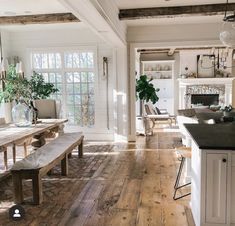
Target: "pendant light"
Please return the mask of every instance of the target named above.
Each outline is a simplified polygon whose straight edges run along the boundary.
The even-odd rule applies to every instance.
[[[231,15],[227,15],[228,5],[228,0],[227,0],[226,5],[225,13],[224,15],[223,22],[224,20],[220,34],[220,39],[223,44],[229,47],[235,47],[235,10],[234,13]]]

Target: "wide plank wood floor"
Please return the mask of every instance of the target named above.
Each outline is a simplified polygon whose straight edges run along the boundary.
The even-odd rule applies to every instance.
[[[143,226],[194,226],[189,205],[190,197],[185,198],[178,201],[173,201],[172,197],[173,193],[173,188],[179,163],[174,147],[180,140],[178,131],[169,129],[166,131],[159,129],[155,131],[154,136],[148,137],[139,136],[136,143],[124,144],[102,144],[86,143],[84,150],[85,154],[83,159],[78,159],[75,153],[69,161],[69,177],[64,177],[59,175],[59,167],[55,169],[53,175],[44,178],[43,183],[44,200],[43,204],[36,206],[30,205],[27,201],[23,206],[26,211],[26,218],[16,224],[19,225],[59,225],[63,226],[67,225],[82,226],[130,226],[134,225]],[[13,203],[11,178],[0,183],[0,225],[4,226],[9,225],[16,225],[8,218],[8,209]],[[26,197],[31,195],[31,182],[26,180],[24,184]]]

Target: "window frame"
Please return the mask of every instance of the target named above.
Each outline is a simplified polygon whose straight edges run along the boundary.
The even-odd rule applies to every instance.
[[[71,126],[76,126],[84,128],[95,128],[96,126],[97,112],[96,100],[97,96],[98,84],[98,69],[97,50],[97,46],[76,46],[72,47],[65,47],[35,48],[31,48],[27,50],[29,58],[30,58],[30,66],[29,70],[31,76],[34,70],[35,71],[39,73],[60,73],[62,76],[61,105],[62,113],[62,117],[68,118],[67,117],[67,112],[68,112],[66,100],[67,96],[66,87],[67,82],[66,81],[66,73],[72,72],[72,73],[76,72],[80,73],[81,72],[93,72],[94,74],[94,112],[94,123],[91,127],[87,126],[81,126],[77,124],[71,124]],[[65,65],[65,53],[76,52],[84,52],[92,52],[93,54],[93,59],[94,67],[92,68],[66,68]],[[33,54],[35,54],[36,53],[57,53],[61,54],[61,68],[57,68],[51,69],[52,68],[44,69],[34,69],[33,66]]]

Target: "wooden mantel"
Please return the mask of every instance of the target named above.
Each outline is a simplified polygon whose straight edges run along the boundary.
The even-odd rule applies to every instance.
[[[204,85],[217,84],[232,84],[232,82],[235,78],[235,77],[231,77],[227,78],[192,78],[180,79],[182,78],[177,79],[178,81],[181,86],[188,85],[201,85],[206,84]]]

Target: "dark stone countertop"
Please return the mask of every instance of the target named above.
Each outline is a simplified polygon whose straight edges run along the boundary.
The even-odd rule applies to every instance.
[[[233,122],[231,123],[209,124],[184,124],[186,128],[192,137],[199,147],[201,149],[206,149],[235,150],[235,123]]]

